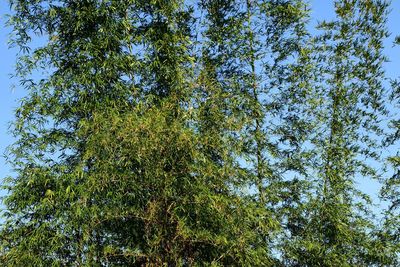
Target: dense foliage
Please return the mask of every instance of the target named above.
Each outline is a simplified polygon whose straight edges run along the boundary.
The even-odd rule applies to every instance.
[[[9,22],[13,29],[12,44],[20,48],[15,74],[27,92],[16,111],[12,132],[17,140],[7,153],[15,175],[4,180],[5,195],[0,232],[0,264],[7,266],[398,266],[400,253],[399,154],[383,155],[382,151],[396,143],[400,136],[399,122],[388,109],[400,99],[399,81],[389,79],[384,71],[384,42],[389,35],[386,26],[390,3],[385,0],[334,0],[335,18],[331,21],[321,21],[314,30],[310,22],[310,6],[305,0],[80,0],[10,0],[12,11]],[[358,189],[357,182],[368,182],[370,178],[382,183],[381,197],[391,204],[375,219],[370,197]],[[393,170],[395,175],[382,171],[385,166]]]

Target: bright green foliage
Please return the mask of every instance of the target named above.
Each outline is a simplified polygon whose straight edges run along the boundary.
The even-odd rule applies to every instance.
[[[50,67],[50,74],[41,81],[22,80],[30,92],[17,112],[15,132],[18,139],[12,150],[18,175],[10,181],[11,196],[6,199],[8,209],[2,235],[2,264],[24,266],[74,265],[78,266],[190,264],[215,265],[260,265],[269,263],[269,253],[253,229],[272,228],[267,211],[239,196],[235,188],[242,175],[234,163],[227,143],[218,135],[204,136],[197,126],[198,110],[194,110],[193,56],[191,52],[191,11],[180,1],[96,1],[36,2],[16,1],[13,8],[18,12],[11,20],[18,34],[16,42],[23,47],[28,40],[28,31],[45,32],[50,40],[46,45],[22,56],[20,74],[33,70]],[[209,152],[217,149],[224,164],[218,163]]]
[[[299,97],[308,97],[308,77],[302,69],[305,65],[310,64],[309,51],[303,46],[306,42],[307,33],[305,28],[308,11],[306,5],[301,1],[203,1],[202,7],[205,13],[205,48],[202,52],[203,67],[202,72],[202,82],[209,91],[205,102],[215,107],[221,106],[218,111],[225,110],[219,117],[226,117],[225,121],[232,121],[232,115],[239,127],[234,133],[236,158],[245,171],[251,199],[269,212],[274,223],[279,225],[278,229],[271,229],[267,232],[259,232],[260,237],[264,240],[264,245],[274,249],[282,249],[281,240],[285,240],[296,227],[297,219],[291,214],[297,210],[305,188],[305,181],[297,179],[290,181],[284,179],[284,175],[290,171],[304,173],[305,167],[301,164],[306,153],[301,146],[304,142],[309,125],[299,113],[303,107]],[[219,120],[217,126],[224,125]],[[219,127],[217,131],[225,131]],[[206,115],[205,119],[213,118]]]
[[[400,253],[400,190],[400,158],[398,149],[392,149],[392,145],[397,143],[400,138],[400,122],[398,118],[398,114],[392,114],[390,124],[388,125],[393,131],[388,133],[385,145],[390,148],[390,151],[394,151],[388,159],[388,162],[392,168],[393,175],[385,179],[384,185],[381,189],[381,196],[383,200],[387,201],[388,206],[384,213],[384,220],[382,229],[378,232],[380,240],[386,245],[388,255],[395,259],[394,264],[400,265],[400,260],[398,256]],[[394,107],[398,108],[400,92],[399,80],[391,80],[391,89],[390,99]],[[396,45],[400,44],[400,40],[397,36],[395,41]]]
[[[366,266],[388,262],[392,260],[373,235],[374,226],[369,207],[370,199],[358,190],[354,182],[355,177],[376,178],[378,174],[364,159],[380,160],[377,152],[379,141],[378,137],[383,133],[379,126],[379,120],[386,112],[383,104],[384,90],[382,83],[384,79],[382,67],[385,58],[382,54],[383,47],[382,42],[387,35],[385,25],[387,6],[386,1],[335,1],[336,20],[331,22],[322,22],[319,27],[324,33],[316,38],[315,49],[316,66],[319,74],[314,86],[315,93],[321,104],[313,110],[317,114],[315,136],[311,138],[318,156],[314,166],[315,184],[316,189],[315,197],[310,200],[307,208],[308,220],[298,241],[291,243],[295,251],[290,251],[288,256],[294,259],[288,261],[295,266],[358,266]]]
[[[381,190],[381,195],[384,200],[388,201],[389,205],[388,209],[385,211],[385,215],[382,229],[378,232],[378,236],[381,242],[381,243],[385,245],[385,251],[388,256],[392,258],[393,265],[400,265],[400,260],[398,256],[400,252],[400,227],[399,229],[400,221],[400,203],[400,191],[399,184],[400,186],[399,167],[399,156],[395,156],[388,159],[394,168],[395,171],[392,177],[389,177],[385,182],[384,186]]]
[[[301,0],[81,0],[11,0],[13,12],[9,22],[14,31],[13,43],[21,49],[16,72],[28,93],[17,110],[13,131],[17,141],[10,149],[10,159],[16,174],[6,180],[7,195],[0,234],[0,263],[4,266],[388,266],[395,265],[396,229],[393,223],[387,223],[389,231],[377,229],[369,213],[369,199],[358,191],[354,183],[355,176],[379,176],[362,157],[379,160],[376,138],[380,139],[379,119],[387,114],[384,105],[383,39],[387,36],[385,25],[387,3],[382,0],[336,0],[336,21],[320,23],[321,36],[314,38],[307,30],[308,4]],[[43,43],[32,42],[37,34]],[[388,189],[393,200],[397,195]],[[399,219],[393,214],[391,222]]]

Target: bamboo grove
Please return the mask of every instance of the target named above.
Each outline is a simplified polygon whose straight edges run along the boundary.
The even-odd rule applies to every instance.
[[[384,0],[333,0],[335,17],[313,26],[309,1],[298,0],[9,0],[12,11],[8,22],[13,31],[12,44],[19,48],[15,75],[26,92],[15,112],[15,119],[11,131],[16,141],[8,150],[7,158],[15,174],[3,180],[4,195],[0,224],[0,266],[344,266],[400,266],[400,239],[400,158],[396,150],[400,137],[400,119],[395,111],[400,99],[400,82],[385,74],[384,42],[391,36],[386,26],[391,2]],[[388,203],[382,211],[374,207],[371,197],[358,188],[372,180],[381,184],[381,199]]]

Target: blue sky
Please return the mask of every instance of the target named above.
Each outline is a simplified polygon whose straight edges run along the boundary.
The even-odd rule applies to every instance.
[[[25,92],[22,88],[18,86],[18,81],[10,79],[10,74],[12,74],[15,63],[15,59],[17,50],[8,48],[7,42],[9,37],[10,29],[5,26],[6,19],[6,15],[9,11],[9,5],[4,3],[0,5],[0,22],[2,27],[0,27],[0,115],[0,155],[2,155],[6,147],[11,144],[13,140],[11,136],[8,132],[8,125],[13,119],[13,113],[18,104],[18,99],[24,96]],[[388,21],[389,30],[392,34],[386,41],[386,53],[390,60],[385,66],[388,74],[392,77],[400,77],[400,47],[393,47],[392,43],[396,35],[400,35],[400,29],[398,28],[400,24],[400,1],[394,0],[391,7],[392,11]],[[313,22],[320,20],[333,18],[333,7],[332,0],[311,0]],[[4,157],[0,157],[0,177],[4,177],[11,174],[11,167],[6,164]],[[376,196],[377,188],[377,183],[371,182],[359,184],[363,190]]]
[[[4,157],[2,156],[6,147],[13,141],[8,131],[8,126],[13,117],[13,112],[17,105],[17,99],[21,98],[24,94],[23,90],[17,87],[12,88],[16,83],[10,79],[10,75],[13,73],[16,57],[17,49],[8,49],[8,42],[10,30],[9,28],[5,27],[6,19],[6,15],[9,11],[9,5],[4,1],[0,6],[0,83],[0,157],[0,178],[10,174],[10,166],[6,165]]]

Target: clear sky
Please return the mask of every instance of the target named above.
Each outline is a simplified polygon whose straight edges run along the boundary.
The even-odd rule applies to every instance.
[[[18,104],[17,99],[21,98],[24,94],[23,90],[16,86],[13,90],[12,85],[16,85],[16,81],[11,81],[10,76],[13,72],[16,58],[15,58],[17,50],[15,49],[8,49],[8,40],[10,29],[5,26],[7,20],[6,15],[9,11],[9,6],[5,0],[0,5],[0,78],[0,178],[10,174],[10,166],[6,165],[3,155],[5,149],[13,140],[8,132],[8,126],[13,117],[13,112],[17,105]]]
[[[9,5],[4,1],[0,6],[0,85],[1,83],[0,92],[0,155],[2,155],[6,147],[11,144],[13,140],[11,136],[8,132],[8,125],[13,119],[13,112],[18,105],[18,101],[25,93],[22,88],[18,86],[18,81],[10,79],[10,74],[12,74],[15,63],[16,50],[8,48],[7,42],[10,29],[5,26],[6,19],[6,15],[9,11]],[[393,0],[391,13],[388,22],[389,30],[392,34],[386,41],[386,55],[392,60],[385,65],[388,74],[392,77],[400,77],[400,46],[394,47],[392,46],[395,35],[400,35],[400,0]],[[313,23],[325,19],[333,18],[333,7],[332,0],[310,0],[312,8],[312,17]],[[377,183],[371,182],[359,184],[364,191],[376,196],[377,188]],[[0,157],[0,178],[11,174],[10,166],[6,164],[4,157]]]

